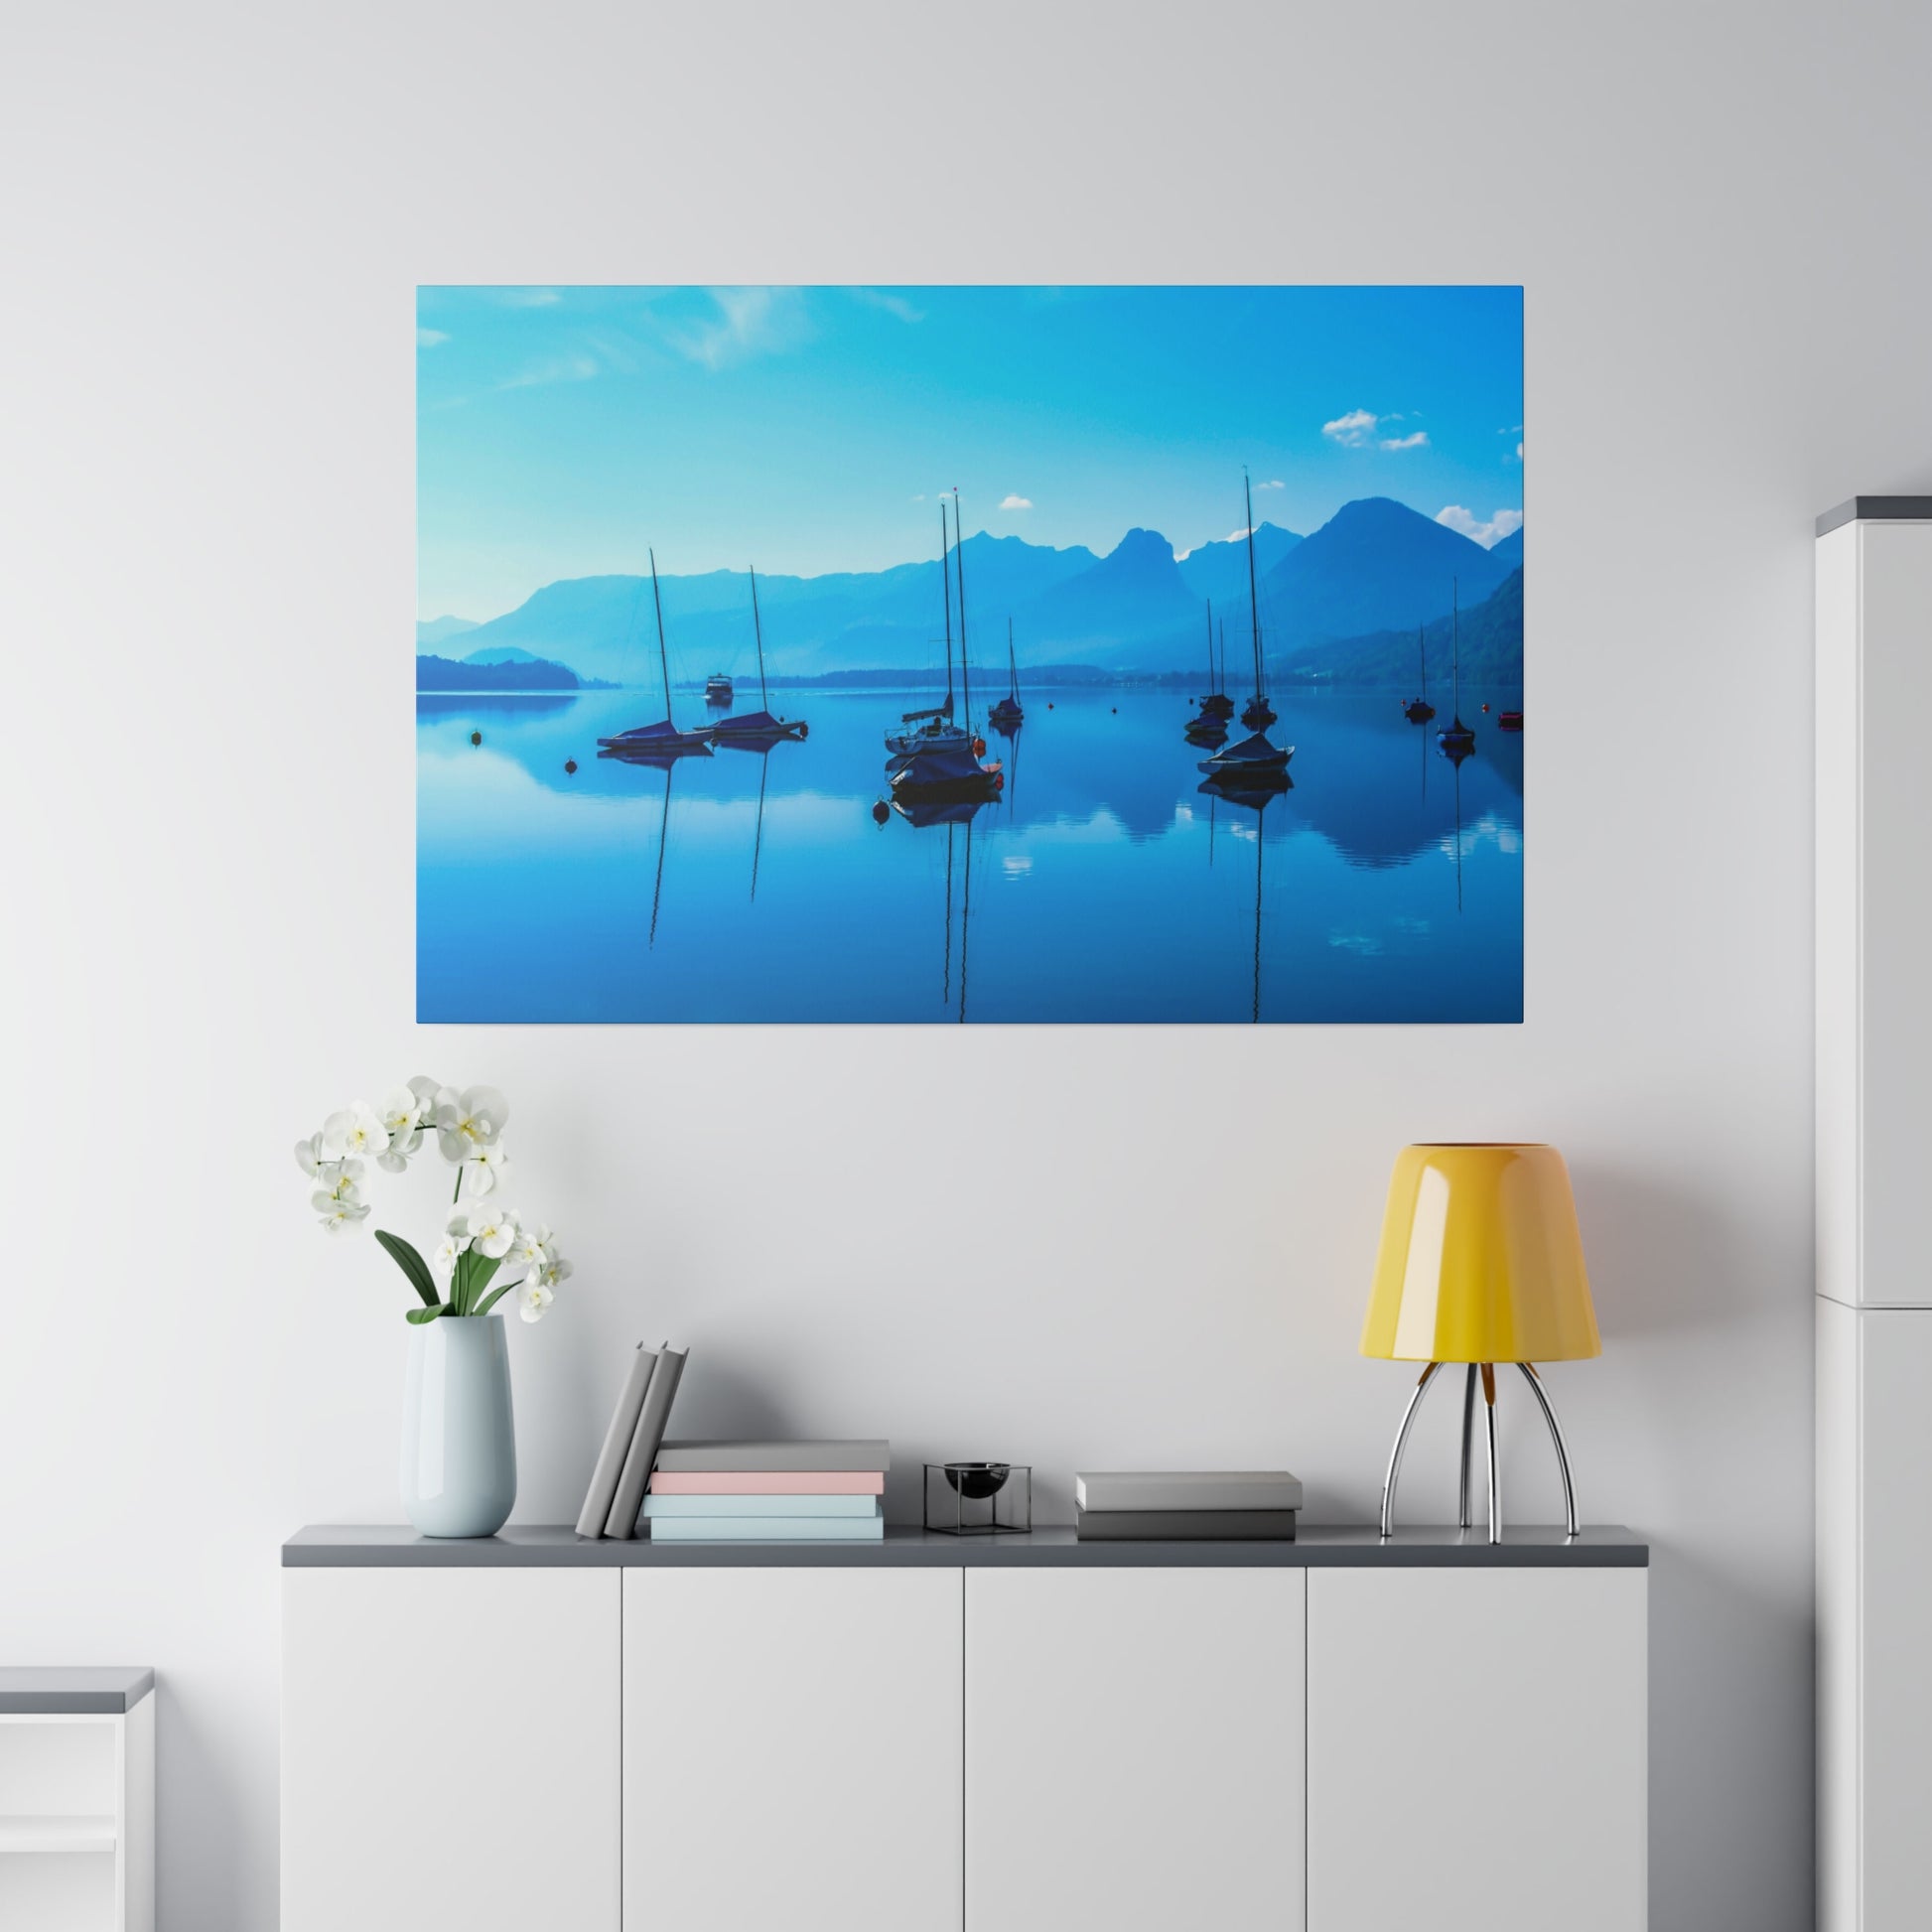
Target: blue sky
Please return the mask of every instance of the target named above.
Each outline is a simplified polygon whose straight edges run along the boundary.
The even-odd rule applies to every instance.
[[[648,544],[668,574],[732,567],[803,575],[883,568],[936,552],[938,493],[959,487],[966,527],[1107,552],[1135,525],[1161,530],[1180,552],[1242,528],[1241,466],[1253,473],[1256,517],[1308,534],[1354,497],[1388,494],[1489,542],[1516,526],[1522,506],[1522,291],[1504,288],[424,288],[417,292],[419,616],[496,617],[556,579],[642,569]]]

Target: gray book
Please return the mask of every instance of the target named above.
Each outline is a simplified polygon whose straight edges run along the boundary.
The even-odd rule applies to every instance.
[[[1303,1506],[1303,1482],[1285,1470],[1187,1471],[1075,1473],[1074,1496],[1079,1507],[1092,1510],[1295,1510]]]
[[[1295,1540],[1296,1516],[1295,1510],[1243,1509],[1239,1510],[1082,1510],[1077,1513],[1077,1539],[1084,1541],[1194,1541]]]
[[[664,1473],[826,1472],[885,1472],[891,1468],[890,1443],[881,1440],[761,1442],[716,1441],[664,1442],[658,1454],[656,1468]]]
[[[647,1481],[658,1452],[688,1350],[671,1349],[667,1343],[658,1353],[618,1483],[605,1534],[620,1539],[634,1539]]]
[[[595,1539],[604,1535],[622,1467],[644,1399],[657,1354],[639,1342],[614,1411],[576,1526],[577,1535]]]

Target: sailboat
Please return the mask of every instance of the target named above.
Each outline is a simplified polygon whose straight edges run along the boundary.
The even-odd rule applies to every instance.
[[[944,606],[946,668],[946,692],[942,705],[901,714],[901,726],[914,728],[885,735],[885,747],[895,759],[903,759],[919,752],[953,748],[971,749],[968,733],[954,725],[951,646],[951,565],[945,503],[942,496],[940,503],[942,522],[942,590]]]
[[[1438,733],[1438,742],[1444,753],[1457,762],[1474,752],[1475,732],[1463,724],[1459,715],[1459,593],[1456,581],[1452,579],[1452,724]]]
[[[761,639],[761,628],[756,587],[756,573],[754,567],[751,571],[751,592],[758,655],[761,708],[757,712],[720,719],[712,729],[720,745],[759,746],[785,739],[803,739],[809,729],[803,720],[781,720],[769,712]]]
[[[1223,722],[1232,716],[1234,711],[1233,701],[1225,692],[1224,679],[1216,676],[1214,624],[1210,598],[1206,605],[1210,682],[1210,690],[1199,701],[1199,717],[1195,722]]]
[[[1251,727],[1251,736],[1216,753],[1214,757],[1197,766],[1212,781],[1241,784],[1286,782],[1286,769],[1295,748],[1278,748],[1266,736],[1266,726],[1274,722],[1277,715],[1267,704],[1263,688],[1263,665],[1255,572],[1251,490],[1244,471],[1244,492],[1248,509],[1248,544],[1251,593],[1251,617],[1256,692],[1254,700],[1242,713],[1242,722]]]
[[[711,755],[711,730],[679,731],[670,716],[671,700],[660,594],[652,550],[650,557],[651,578],[666,713],[664,721],[633,729],[598,741],[599,747],[623,757],[653,761],[692,754]]]
[[[989,721],[995,729],[1008,735],[1024,721],[1024,710],[1019,699],[1017,679],[1017,662],[1014,649],[1012,621],[1009,617],[1010,691],[1008,695],[997,702],[989,711]]]
[[[1276,722],[1277,714],[1269,703],[1266,690],[1264,651],[1262,647],[1255,562],[1251,486],[1244,468],[1244,497],[1246,512],[1254,682],[1254,695],[1241,714],[1241,722],[1252,731],[1261,731]]]
[[[1425,626],[1419,623],[1418,642],[1422,696],[1410,701],[1405,707],[1405,716],[1412,723],[1419,724],[1426,723],[1436,715],[1435,708],[1427,702],[1427,683],[1425,637]]]
[[[955,490],[953,562],[958,573],[961,694],[968,720],[967,730],[951,730],[944,740],[922,736],[913,746],[889,761],[888,770],[895,797],[959,798],[990,798],[1002,790],[1004,779],[1000,762],[981,763],[984,742],[970,736],[970,677],[963,570],[963,543]],[[950,655],[946,716],[950,718]]]

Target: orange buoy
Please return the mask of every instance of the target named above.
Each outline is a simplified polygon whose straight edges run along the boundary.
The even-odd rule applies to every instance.
[[[981,737],[975,737],[972,742],[972,751],[976,758],[984,757],[987,750],[986,741]]]

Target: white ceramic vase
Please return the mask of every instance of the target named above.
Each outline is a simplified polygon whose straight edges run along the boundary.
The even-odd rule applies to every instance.
[[[452,1538],[486,1537],[500,1529],[513,1507],[517,1483],[506,1333],[501,1316],[445,1317],[410,1328],[400,1474],[402,1500],[408,1518],[423,1535]]]

